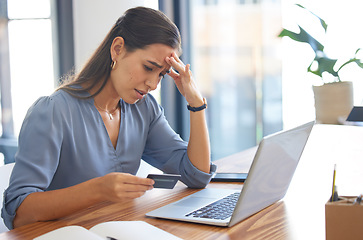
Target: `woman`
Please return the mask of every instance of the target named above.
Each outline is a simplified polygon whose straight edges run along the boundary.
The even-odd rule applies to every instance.
[[[29,110],[23,124],[19,137],[19,147],[9,187],[5,192],[2,213],[5,223],[10,229],[34,222],[56,219],[99,202],[104,201],[118,202],[139,197],[152,188],[153,180],[135,176],[142,159],[166,173],[181,174],[183,182],[189,187],[200,188],[208,184],[216,167],[210,163],[210,153],[209,140],[204,111],[206,104],[195,84],[189,66],[184,64],[178,57],[180,53],[180,35],[176,26],[161,12],[143,7],[128,9],[116,23],[80,73],[74,79],[63,84],[52,96],[39,98]],[[189,104],[190,114],[190,139],[188,143],[183,141],[169,126],[164,116],[163,111],[149,92],[155,89],[165,73],[172,77],[180,92]]]

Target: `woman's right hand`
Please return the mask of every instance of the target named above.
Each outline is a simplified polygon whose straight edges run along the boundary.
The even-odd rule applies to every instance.
[[[144,178],[138,177],[134,175],[126,173],[113,172],[99,178],[100,183],[99,188],[100,186],[100,191],[99,191],[104,199],[110,201],[115,202],[119,202],[123,200],[135,199],[144,195],[146,191],[153,189],[154,180],[148,178]]]
[[[19,227],[23,225],[39,221],[44,221],[56,219],[63,217],[92,205],[101,201],[107,201],[119,202],[123,200],[127,200],[137,198],[143,195],[147,190],[151,190],[153,188],[154,180],[146,178],[141,178],[130,174],[114,172],[101,177],[95,178],[73,186],[56,190],[41,192],[35,192],[28,195],[21,204],[17,210],[17,213],[13,222],[14,227]]]

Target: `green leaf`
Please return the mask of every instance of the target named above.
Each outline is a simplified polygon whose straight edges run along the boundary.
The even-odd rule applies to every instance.
[[[300,32],[298,33],[292,32],[284,28],[278,36],[281,37],[288,37],[294,40],[299,42],[308,43],[315,52],[315,58],[309,66],[307,70],[312,73],[322,78],[322,73],[327,72],[336,77],[337,77],[338,81],[341,81],[338,74],[341,69],[348,64],[355,62],[359,67],[363,69],[363,64],[360,59],[357,58],[357,54],[362,49],[358,48],[355,52],[354,57],[350,59],[341,65],[337,71],[334,70],[334,67],[337,62],[337,59],[328,58],[324,52],[324,46],[318,41],[308,33],[299,25],[298,25]],[[297,6],[306,10],[319,19],[321,25],[324,29],[326,34],[327,26],[325,21],[315,14],[301,5],[296,3]],[[315,69],[311,68],[316,61],[317,68]]]
[[[360,59],[353,58],[353,59],[348,60],[348,61],[341,65],[341,66],[338,70],[338,72],[346,65],[350,63],[354,62],[361,68],[363,68],[363,64]]]
[[[338,77],[338,72],[334,70],[334,65],[336,64],[337,60],[338,59],[332,59],[327,57],[321,52],[317,52],[317,53],[314,60],[310,65],[308,68],[308,72],[310,72],[317,75],[321,77],[323,72],[327,72],[331,74],[336,77]],[[314,70],[313,71],[312,66],[315,60],[316,61],[318,62],[318,66],[316,70]]]
[[[363,62],[362,64],[361,59],[358,59],[356,55],[357,55],[357,54],[361,49],[362,48],[358,48],[355,52],[354,58],[352,58],[346,62],[341,65],[337,71],[338,72],[345,66],[353,62],[357,64],[359,67],[363,69]]]
[[[360,59],[358,59],[354,61],[359,67],[363,69],[363,64]]]
[[[324,20],[314,13],[303,6],[299,4],[296,4],[297,6],[302,8],[308,11],[313,15],[318,18],[322,27],[323,27],[326,33],[327,29],[328,26]]]
[[[282,37],[286,36],[296,41],[308,43],[312,48],[314,51],[315,52],[324,50],[324,46],[318,41],[304,30],[303,28],[298,25],[300,30],[300,33],[295,33],[286,29],[283,29],[279,35],[278,36],[278,37]]]

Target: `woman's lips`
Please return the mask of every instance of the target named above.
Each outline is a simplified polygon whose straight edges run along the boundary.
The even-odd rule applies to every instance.
[[[135,90],[137,94],[137,98],[140,99],[142,99],[145,94],[147,93],[136,89]]]

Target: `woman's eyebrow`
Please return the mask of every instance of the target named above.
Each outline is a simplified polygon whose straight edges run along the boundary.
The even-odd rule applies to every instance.
[[[153,61],[148,60],[147,62],[148,62],[153,65],[159,68],[160,68],[164,67],[162,66],[157,63]]]
[[[163,68],[163,66],[162,66],[157,63],[153,61],[148,60],[147,62],[148,62],[153,65],[159,68]],[[165,72],[168,73],[170,73],[171,67],[170,65],[169,67],[165,68]]]

